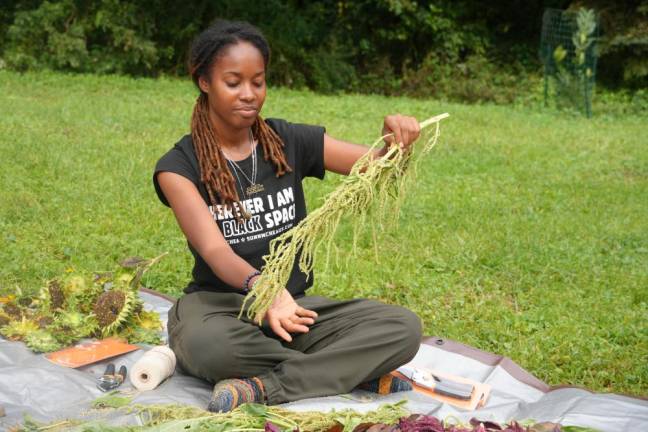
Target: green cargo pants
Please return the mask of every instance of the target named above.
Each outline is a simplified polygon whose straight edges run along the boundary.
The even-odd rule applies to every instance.
[[[260,327],[245,318],[237,319],[244,296],[234,293],[219,293],[202,291],[185,295],[179,299],[169,312],[168,326],[170,347],[177,356],[178,363],[186,372],[214,383],[227,378],[256,376],[263,382],[268,405],[272,405],[306,398],[347,393],[359,384],[387,373],[412,359],[418,350],[421,338],[421,322],[414,313],[402,307],[389,305],[372,300],[337,301],[315,296],[305,296],[295,300],[300,306],[318,312],[318,317],[308,333],[294,333],[292,342],[288,343],[277,337],[266,322]]]

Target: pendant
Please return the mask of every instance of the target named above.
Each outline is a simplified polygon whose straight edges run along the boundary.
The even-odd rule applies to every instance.
[[[264,185],[255,183],[247,187],[246,191],[247,195],[250,195],[264,191]]]

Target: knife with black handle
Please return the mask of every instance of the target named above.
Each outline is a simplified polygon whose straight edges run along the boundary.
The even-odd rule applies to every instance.
[[[418,385],[426,388],[438,394],[462,400],[470,400],[474,391],[474,385],[460,382],[446,378],[442,378],[429,372],[408,366],[402,366],[396,370],[401,373]]]

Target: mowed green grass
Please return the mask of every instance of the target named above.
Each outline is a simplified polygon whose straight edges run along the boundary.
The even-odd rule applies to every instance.
[[[314,293],[340,298],[370,297],[410,307],[423,319],[426,334],[449,338],[509,357],[547,383],[585,386],[594,390],[648,395],[648,142],[645,118],[595,116],[592,120],[538,108],[470,106],[432,101],[366,96],[324,96],[307,92],[271,89],[263,115],[326,126],[331,136],[368,144],[379,135],[384,114],[399,112],[423,118],[449,111],[438,146],[419,166],[417,177],[402,208],[400,224],[395,228],[377,226],[379,246],[374,250],[370,228],[361,235],[353,256],[351,229],[342,225],[327,267],[324,253],[318,256]],[[191,258],[171,211],[158,202],[150,178],[156,160],[187,132],[196,92],[185,80],[60,75],[47,73],[21,75],[0,71],[0,293],[35,289],[70,268],[80,271],[111,270],[121,258],[136,255],[147,257],[170,253],[144,277],[145,286],[178,296],[190,278]],[[330,174],[325,181],[307,180],[307,193],[311,210],[341,179]]]

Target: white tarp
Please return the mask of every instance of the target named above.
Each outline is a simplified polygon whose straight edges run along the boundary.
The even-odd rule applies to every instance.
[[[382,397],[360,390],[348,395],[309,399],[283,405],[289,409],[327,411],[331,409],[353,408],[358,411],[369,411],[385,403],[394,403],[407,398],[407,409],[413,413],[431,414],[443,419],[451,415],[465,421],[473,417],[500,422],[529,419],[590,427],[603,431],[648,430],[648,401],[614,394],[598,394],[576,388],[551,389],[507,358],[484,352],[450,341],[437,338],[427,338],[423,343],[412,364],[465,377],[492,385],[492,392],[485,406],[475,411],[466,411],[440,403],[416,392],[403,392]],[[0,418],[0,431],[21,422],[25,413],[38,421],[48,422],[70,418],[89,419],[98,416],[113,425],[128,424],[139,424],[139,418],[114,410],[108,418],[91,409],[91,402],[104,394],[96,386],[95,382],[110,361],[118,366],[126,365],[129,370],[144,353],[147,348],[78,369],[65,368],[51,363],[42,355],[33,354],[22,342],[11,342],[0,338],[0,405],[5,409],[5,417]],[[212,387],[207,383],[176,370],[175,374],[153,391],[136,392],[127,381],[119,389],[132,395],[135,404],[183,403],[205,408],[209,399]],[[146,308],[157,311],[165,324],[171,301],[149,292],[141,292]]]

